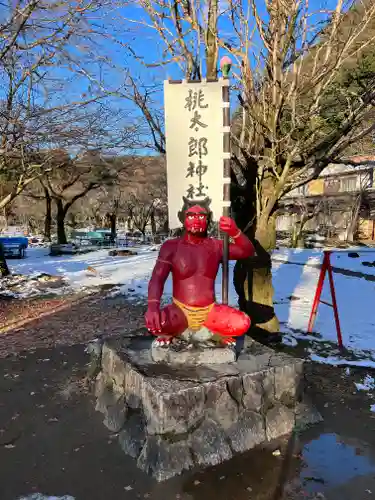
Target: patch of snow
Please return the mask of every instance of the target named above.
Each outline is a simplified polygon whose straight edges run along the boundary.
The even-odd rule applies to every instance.
[[[67,286],[76,290],[87,289],[102,285],[123,285],[126,293],[126,287],[135,291],[129,295],[144,295],[147,290],[147,283],[155,263],[158,247],[152,246],[143,246],[132,248],[138,254],[130,257],[109,256],[109,250],[99,250],[84,254],[53,257],[49,255],[49,249],[39,248],[32,248],[28,250],[26,258],[19,261],[9,260],[8,264],[12,273],[26,275],[30,278],[22,296],[25,298],[35,295],[32,286],[31,279],[41,274],[46,274],[54,276],[63,276]],[[66,293],[66,289],[55,289],[52,293]]]
[[[370,411],[375,413],[375,404],[374,404],[370,406]]]
[[[21,497],[17,500],[75,500],[75,498],[69,495],[59,496],[49,496],[38,493],[36,493],[25,497]]]
[[[351,360],[343,358],[332,356],[321,356],[313,353],[309,356],[311,360],[319,363],[332,365],[333,366],[347,366],[347,365],[351,366],[369,368],[375,368],[375,361],[367,359],[363,359]]]
[[[20,299],[29,298],[42,295],[57,294],[61,294],[61,287],[66,284],[64,276],[55,278],[45,274],[36,272],[30,275],[12,275],[1,280],[0,281],[0,296],[12,297]]]
[[[293,347],[295,347],[298,343],[297,339],[296,339],[293,337],[288,335],[284,335],[282,339],[282,343],[285,345]]]
[[[370,391],[374,389],[375,387],[375,379],[372,377],[368,375],[367,374],[364,378],[362,383],[355,383],[357,390]]]
[[[331,248],[332,253],[330,259],[332,266],[340,269],[363,273],[364,274],[374,276],[375,274],[375,267],[369,267],[362,264],[368,262],[372,263],[375,262],[375,249],[367,249],[363,250],[363,247],[353,247],[349,249],[334,251]],[[320,265],[322,262],[322,248],[308,249],[302,249],[280,248],[273,251],[272,256],[275,261],[279,261],[293,263],[303,265]],[[359,257],[355,258],[349,257],[348,253],[358,253]]]

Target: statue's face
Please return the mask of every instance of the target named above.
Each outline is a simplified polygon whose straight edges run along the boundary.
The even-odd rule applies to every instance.
[[[185,220],[184,226],[187,232],[194,234],[206,234],[208,227],[208,215],[207,210],[202,207],[196,205],[191,207],[186,211]]]

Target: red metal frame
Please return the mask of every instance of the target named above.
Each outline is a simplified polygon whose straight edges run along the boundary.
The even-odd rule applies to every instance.
[[[333,308],[335,320],[337,335],[338,344],[341,349],[343,347],[342,336],[339,317],[335,290],[333,277],[333,273],[331,264],[330,259],[331,251],[324,251],[324,257],[315,294],[312,308],[307,329],[308,333],[312,333],[318,310],[319,303],[322,303],[329,306]],[[328,272],[329,281],[332,301],[332,304],[321,300],[321,296],[325,279],[326,273]]]

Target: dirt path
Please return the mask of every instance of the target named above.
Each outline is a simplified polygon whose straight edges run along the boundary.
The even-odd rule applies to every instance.
[[[92,299],[73,304],[69,308],[38,320],[19,330],[0,336],[1,353],[0,370],[4,375],[0,380],[0,500],[12,500],[37,492],[52,495],[70,494],[77,500],[122,500],[144,498],[155,500],[279,500],[278,490],[283,493],[285,499],[368,500],[375,494],[375,457],[374,414],[369,411],[372,401],[368,393],[356,391],[354,383],[362,380],[366,372],[309,363],[307,371],[308,393],[325,419],[322,424],[279,445],[280,453],[273,454],[274,449],[251,452],[220,466],[204,471],[191,473],[163,484],[158,484],[138,470],[133,461],[122,453],[115,439],[103,425],[99,414],[94,412],[92,401],[82,382],[87,360],[82,343],[98,333],[116,333],[139,326],[145,306],[130,304],[123,298],[113,299]]]
[[[0,299],[0,333],[4,333],[15,328],[19,328],[36,319],[50,315],[69,307],[74,303],[84,300],[84,296],[76,295],[70,295],[72,296],[58,297],[49,299],[37,298],[22,300],[10,300]]]
[[[13,323],[8,322],[7,327],[0,331],[0,357],[26,350],[63,345],[70,345],[85,342],[98,335],[117,335],[143,325],[144,305],[141,301],[139,304],[133,302],[129,304],[123,296],[116,298],[106,298],[102,293],[91,296],[83,296],[76,295],[54,300],[38,300],[27,302],[23,304],[19,303],[13,306]]]

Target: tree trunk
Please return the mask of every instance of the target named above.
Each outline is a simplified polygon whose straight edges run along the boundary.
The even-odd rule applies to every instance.
[[[127,232],[133,233],[134,229],[133,221],[131,217],[128,217],[127,222]]]
[[[27,223],[28,233],[31,234],[39,233],[40,232],[39,230],[38,223],[34,221],[30,216],[27,221]]]
[[[272,266],[271,257],[269,252],[275,247],[276,241],[276,226],[275,215],[268,218],[262,217],[258,218],[254,235],[253,242],[256,252],[255,256],[245,260],[238,261],[235,267],[234,276],[234,285],[239,297],[239,307],[250,316],[252,323],[250,334],[254,337],[264,338],[270,334],[278,334],[279,330],[279,322],[275,314],[273,302],[274,290],[272,280]]]
[[[3,211],[4,217],[5,229],[8,229],[9,225],[10,209],[10,204],[5,207],[4,208],[4,213]]]
[[[73,229],[75,229],[76,228],[78,224],[77,223],[77,215],[74,213],[70,212],[69,214],[68,221],[69,226]]]
[[[50,242],[51,241],[51,237],[52,215],[52,200],[50,195],[47,189],[45,189],[45,196],[46,208],[44,224],[44,241]]]
[[[94,217],[95,227],[95,229],[97,229],[101,227],[102,223],[101,220],[102,222],[102,215],[101,217],[100,213],[96,213]]]
[[[257,223],[257,227],[255,235],[255,239],[257,242],[256,249],[261,267],[256,267],[253,269],[252,292],[252,298],[254,309],[256,310],[255,321],[257,328],[269,333],[279,333],[279,322],[275,314],[273,302],[274,291],[272,279],[272,264],[271,257],[269,252],[275,248],[276,244],[276,217],[273,216],[267,219],[260,218]]]
[[[250,164],[246,172],[247,187],[242,192],[242,203],[241,200],[241,191],[233,192],[234,204],[234,211],[237,215],[240,229],[246,227],[250,221],[254,221],[250,226],[248,231],[255,248],[255,257],[238,261],[235,267],[234,278],[234,284],[239,297],[239,307],[250,316],[252,324],[249,333],[254,338],[263,339],[278,338],[279,328],[279,322],[276,316],[273,303],[274,290],[272,279],[272,264],[270,252],[276,245],[276,219],[275,210],[277,201],[273,207],[269,205],[274,196],[275,188],[275,179],[270,175],[265,175],[259,188],[256,188],[256,179],[255,174],[259,166],[255,164]],[[267,212],[258,212],[259,208],[256,204],[257,196],[261,196],[261,206],[266,208]]]
[[[9,269],[5,258],[3,246],[1,242],[0,243],[0,276],[3,277],[9,276],[11,274]]]
[[[57,198],[56,203],[57,211],[56,215],[57,233],[57,243],[60,244],[67,244],[67,239],[65,229],[65,222],[66,210],[64,209],[63,202]]]
[[[294,248],[303,248],[304,246],[303,232],[305,224],[308,220],[304,221],[300,221],[295,223],[292,231],[291,243],[291,247]]]
[[[169,234],[169,221],[167,218],[162,225],[162,230],[163,234]]]
[[[218,11],[218,0],[209,0],[208,7],[208,16],[206,38],[206,75],[207,79],[215,79],[217,76],[217,66],[218,52],[217,33]]]
[[[153,236],[155,236],[157,231],[156,224],[155,216],[155,212],[153,211],[152,210],[150,217],[151,231]]]
[[[117,217],[116,213],[112,212],[107,214],[107,218],[108,220],[111,233],[111,242],[114,244],[116,240],[117,230]]]
[[[362,193],[360,193],[355,202],[353,209],[352,208],[351,219],[348,228],[347,227],[346,241],[351,242],[353,242],[355,238],[358,227],[358,224],[360,212],[362,201]]]

